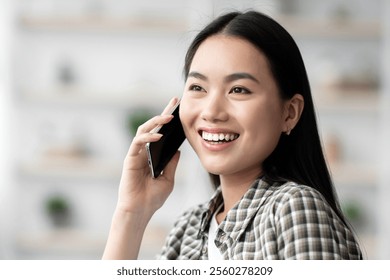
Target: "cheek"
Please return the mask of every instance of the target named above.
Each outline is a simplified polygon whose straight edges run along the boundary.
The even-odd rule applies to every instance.
[[[181,100],[180,107],[180,112],[179,110],[180,118],[181,122],[183,126],[185,132],[189,131],[190,127],[194,120],[194,111],[191,107],[189,103],[186,98],[182,98]]]
[[[252,114],[252,118],[246,118],[244,122],[246,123],[245,129],[249,132],[247,135],[254,143],[256,142],[266,150],[271,150],[275,148],[279,140],[281,132],[281,116],[272,112],[265,110],[260,111],[258,109],[256,114]]]

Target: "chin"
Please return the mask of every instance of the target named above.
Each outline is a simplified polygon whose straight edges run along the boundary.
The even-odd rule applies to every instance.
[[[237,167],[235,164],[234,164],[229,160],[224,159],[224,157],[219,156],[215,157],[215,156],[206,155],[199,153],[197,153],[198,157],[199,158],[202,165],[207,172],[217,175],[226,174],[228,173]]]
[[[207,172],[213,174],[218,175],[225,174],[226,172],[226,167],[219,166],[207,164],[203,164],[203,166]]]

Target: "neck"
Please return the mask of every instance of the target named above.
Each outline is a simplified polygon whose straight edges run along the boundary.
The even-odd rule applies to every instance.
[[[254,181],[258,178],[261,173],[257,172],[252,174],[246,174],[249,176],[242,175],[238,176],[220,175],[222,196],[223,196],[224,206],[223,211],[219,213],[217,217],[217,221],[220,222],[225,218],[228,211],[233,208],[242,197],[248,190],[251,186]]]

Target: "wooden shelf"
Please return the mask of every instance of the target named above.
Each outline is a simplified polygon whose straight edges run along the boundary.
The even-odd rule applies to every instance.
[[[189,29],[188,24],[185,20],[173,19],[163,19],[141,18],[115,19],[117,18],[91,16],[59,17],[50,16],[46,17],[41,17],[21,16],[18,20],[19,26],[27,30],[44,31],[67,31],[100,32],[117,33],[140,32],[144,34],[147,33],[162,33],[165,35],[170,34],[179,34]]]
[[[184,18],[168,19],[144,18],[140,17],[132,18],[117,18],[102,16],[85,16],[64,16],[60,17],[48,16],[43,17],[29,16],[20,16],[18,20],[19,26],[27,30],[56,31],[78,31],[122,33],[123,32],[160,32],[173,34],[186,32],[190,29],[189,22]],[[382,33],[380,20],[342,20],[312,19],[304,19],[292,16],[279,16],[275,18],[295,36],[302,37],[323,38],[328,39],[332,38],[337,39],[379,39]]]
[[[120,180],[121,166],[118,164],[86,158],[64,158],[56,159],[52,159],[44,159],[34,162],[25,162],[20,164],[18,170],[22,176],[31,177],[51,179],[95,179]]]
[[[345,163],[339,162],[341,163],[334,163],[330,164],[330,168],[335,184],[339,186],[351,186],[356,187],[357,185],[361,186],[370,187],[376,187],[378,180],[377,168],[375,166],[371,166],[357,163],[349,162]]]
[[[72,89],[59,89],[52,89],[31,91],[21,91],[20,93],[21,101],[39,105],[82,106],[90,106],[95,107],[132,109],[133,108],[148,108],[155,109],[159,111],[164,107],[173,96],[172,93],[177,92],[177,96],[182,92],[179,90],[172,90],[168,92],[160,92],[157,94],[153,93],[153,90],[142,91],[134,89],[121,92],[103,92],[98,90]]]
[[[80,256],[91,258],[100,259],[103,253],[106,240],[104,236],[99,236],[95,233],[92,233],[80,230],[68,229],[54,229],[46,232],[38,233],[21,234],[16,237],[16,244],[19,250],[35,255],[40,256],[44,255],[51,259],[62,258],[64,257],[69,258],[80,258]]]
[[[376,39],[374,40],[380,39],[382,33],[380,21],[378,20],[365,21],[359,20],[331,20],[305,19],[293,17],[282,16],[277,18],[280,23],[291,32],[292,35],[302,38],[340,39]]]
[[[380,108],[379,96],[380,95],[377,89],[354,89],[332,88],[316,88],[311,92],[313,92],[314,100],[316,106],[319,112],[330,113],[378,113]]]

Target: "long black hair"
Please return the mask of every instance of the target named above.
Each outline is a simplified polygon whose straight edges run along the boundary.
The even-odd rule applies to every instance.
[[[291,35],[278,23],[268,16],[256,11],[249,11],[244,13],[238,12],[232,12],[218,17],[204,28],[194,39],[189,47],[185,59],[184,76],[186,80],[194,56],[200,44],[212,35],[222,34],[241,38],[250,42],[260,50],[266,57],[272,73],[278,86],[280,97],[285,100],[291,99],[297,92],[304,97],[304,108],[299,121],[289,136],[282,134],[276,148],[272,153],[263,163],[264,179],[270,182],[285,182],[289,180],[312,187],[320,192],[339,217],[346,223],[345,219],[340,208],[329,171],[325,160],[317,127],[316,118],[310,87],[304,63],[298,47]],[[221,183],[218,175],[210,174],[213,183],[216,188]]]

